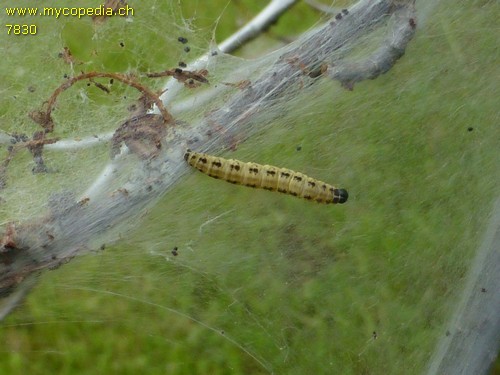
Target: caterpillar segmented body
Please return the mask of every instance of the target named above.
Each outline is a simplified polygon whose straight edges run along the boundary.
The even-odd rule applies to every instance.
[[[191,166],[208,175],[214,178],[221,179],[235,184],[275,191],[322,203],[345,203],[348,198],[348,192],[344,189],[340,189],[326,183],[307,176],[301,173],[290,170],[269,165],[262,165],[251,162],[244,162],[232,159],[226,159],[205,154],[194,152],[188,149],[183,157]]]

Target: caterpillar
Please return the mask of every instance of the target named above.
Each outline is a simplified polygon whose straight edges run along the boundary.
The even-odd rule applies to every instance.
[[[262,165],[251,162],[244,162],[232,159],[226,159],[192,151],[188,149],[183,157],[189,165],[214,178],[220,179],[235,184],[275,191],[326,204],[345,203],[348,198],[348,192],[344,189],[340,189],[324,182],[310,177],[298,172],[287,169],[269,165]]]

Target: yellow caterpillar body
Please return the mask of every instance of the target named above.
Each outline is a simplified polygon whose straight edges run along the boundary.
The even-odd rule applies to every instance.
[[[275,191],[322,203],[345,203],[348,198],[348,192],[344,189],[340,189],[326,183],[307,176],[301,173],[284,168],[267,165],[262,165],[251,162],[244,162],[232,159],[226,159],[205,154],[194,152],[188,149],[184,156],[184,158],[191,166],[212,177],[230,182],[235,184]]]

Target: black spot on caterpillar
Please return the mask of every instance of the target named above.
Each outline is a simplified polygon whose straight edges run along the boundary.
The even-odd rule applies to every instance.
[[[205,154],[194,152],[188,149],[183,157],[188,163],[188,164],[211,177],[227,181],[235,184],[275,191],[322,203],[345,203],[348,198],[348,192],[344,189],[340,189],[326,183],[307,176],[302,173],[283,168],[267,165],[262,165],[251,162],[244,162],[232,159],[226,159]]]

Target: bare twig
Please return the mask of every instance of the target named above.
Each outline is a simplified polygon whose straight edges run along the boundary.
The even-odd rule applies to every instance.
[[[277,21],[277,19],[291,7],[297,3],[297,0],[272,0],[261,12],[242,28],[224,41],[219,46],[220,50],[225,53],[230,53],[242,45],[256,37],[271,25]]]
[[[147,77],[151,78],[168,77],[172,77],[186,86],[190,88],[196,87],[202,83],[209,83],[206,77],[208,73],[207,69],[202,69],[198,71],[190,71],[177,68],[157,73],[148,73]]]

